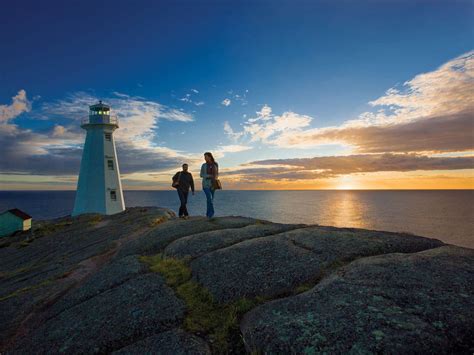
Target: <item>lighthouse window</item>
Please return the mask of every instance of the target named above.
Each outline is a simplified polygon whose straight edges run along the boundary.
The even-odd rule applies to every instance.
[[[111,141],[111,133],[105,133],[105,138],[107,141]]]
[[[108,169],[110,170],[114,170],[113,160],[109,160],[107,161]]]
[[[111,200],[116,201],[117,199],[116,190],[111,190],[110,192],[110,196]]]

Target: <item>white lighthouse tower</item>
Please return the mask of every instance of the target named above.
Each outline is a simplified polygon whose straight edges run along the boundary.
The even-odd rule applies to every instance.
[[[124,211],[125,207],[120,177],[119,167],[117,157],[113,133],[118,127],[118,120],[116,116],[111,116],[110,111],[110,106],[106,105],[99,101],[100,103],[90,106],[89,116],[82,121],[81,127],[87,131],[83,152],[73,212],[72,216],[88,213],[97,213],[109,215]]]

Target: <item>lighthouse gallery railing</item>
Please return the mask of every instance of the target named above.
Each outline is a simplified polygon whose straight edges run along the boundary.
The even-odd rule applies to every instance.
[[[95,116],[88,116],[81,119],[81,126],[91,124],[107,124],[116,125],[118,128],[119,122],[118,116],[114,115],[99,115]]]

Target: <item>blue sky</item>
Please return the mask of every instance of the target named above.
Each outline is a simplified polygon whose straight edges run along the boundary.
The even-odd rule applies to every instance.
[[[143,131],[123,133],[123,142],[144,138],[143,149],[159,148],[165,162],[150,160],[150,168],[136,171],[166,174],[173,164],[185,159],[193,161],[203,150],[221,151],[220,160],[231,169],[253,161],[334,156],[368,152],[352,150],[337,140],[303,146],[273,143],[285,129],[297,131],[340,126],[380,109],[369,103],[389,95],[386,90],[395,89],[413,94],[417,87],[403,84],[424,73],[435,73],[440,67],[464,55],[468,57],[463,62],[468,76],[472,59],[474,6],[471,1],[135,1],[24,1],[3,3],[0,15],[0,39],[3,49],[0,58],[0,105],[5,108],[3,121],[16,128],[15,139],[43,141],[36,151],[25,152],[24,158],[32,159],[36,155],[56,157],[79,145],[83,137],[76,118],[87,111],[87,100],[103,99],[115,105],[119,115],[124,116],[125,130],[128,117],[152,112]],[[64,186],[74,185],[74,168],[64,169],[65,160],[50,160],[51,168],[43,171],[13,164],[20,157],[6,156],[0,168],[5,175],[30,175],[28,183],[39,187],[40,176],[50,176],[49,183],[54,184],[54,176],[70,176]],[[290,124],[262,139],[262,126],[251,128],[253,117],[263,124],[284,116]],[[454,153],[465,156],[470,147],[442,149],[427,147],[424,151],[408,150],[403,153]],[[11,108],[20,89],[25,91],[26,108],[6,116],[6,108]],[[454,111],[428,112],[417,106],[427,117],[450,114]],[[272,107],[270,116],[256,114],[266,107]],[[465,111],[470,108],[467,97],[460,106]],[[391,110],[401,102],[392,101],[385,109]],[[48,136],[55,141],[48,145],[45,141]],[[125,171],[134,173],[133,163]],[[12,140],[12,126],[6,131]],[[153,112],[153,103],[161,106]]]

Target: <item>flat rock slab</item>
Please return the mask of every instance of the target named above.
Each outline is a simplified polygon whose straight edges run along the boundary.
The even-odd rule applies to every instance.
[[[10,344],[15,341],[15,338],[22,338],[31,324],[30,319],[35,312],[51,302],[73,285],[73,282],[65,281],[60,283],[56,282],[42,283],[34,285],[30,287],[19,289],[14,293],[0,300],[0,350],[2,350]]]
[[[204,232],[223,229],[236,228],[241,228],[256,222],[254,219],[242,217],[221,217],[210,220],[204,217],[193,217],[187,220],[181,219],[175,219],[159,225],[155,227],[146,234],[137,239],[124,244],[117,256],[119,258],[129,255],[150,255],[159,253],[163,251],[167,245],[180,238]]]
[[[219,303],[231,302],[240,298],[260,296],[272,298],[293,292],[296,287],[308,282],[315,282],[325,274],[341,264],[362,257],[395,252],[415,252],[440,246],[445,244],[437,240],[413,236],[399,235],[393,233],[346,229],[340,229],[314,226],[294,230],[276,235],[248,240],[204,255],[191,262],[193,278],[209,290]]]
[[[14,334],[22,335],[39,313],[50,304],[55,305],[55,301],[78,281],[70,278],[70,275],[83,268],[82,264],[87,263],[93,258],[105,255],[103,262],[107,262],[107,254],[112,252],[125,239],[149,228],[159,222],[174,218],[174,213],[164,208],[150,207],[129,208],[124,212],[112,216],[84,215],[76,217],[65,217],[47,221],[34,221],[33,226],[33,233],[28,232],[9,237],[2,238],[2,248],[0,248],[0,351],[10,342]],[[80,291],[94,292],[92,288],[86,288],[75,293],[79,298]],[[63,309],[57,306],[53,313]],[[120,278],[120,273],[112,277]],[[94,279],[99,282],[96,286],[100,287],[100,280]],[[133,268],[132,264],[123,266]],[[68,302],[63,302],[63,306]]]
[[[200,233],[178,239],[167,246],[164,251],[164,254],[169,257],[184,258],[196,258],[212,251],[224,248],[249,239],[257,238],[280,233],[302,227],[302,225],[281,224],[267,223],[258,223],[253,225],[249,225],[241,228],[226,229]]]
[[[246,314],[240,325],[248,351],[264,353],[414,353],[435,353],[439,354],[458,353],[471,354],[474,350],[474,250],[451,246],[447,246],[412,254],[391,254],[360,259],[342,268],[305,293],[263,304]]]
[[[175,329],[151,336],[112,353],[114,354],[119,355],[134,355],[151,354],[174,355],[202,355],[211,354],[209,347],[205,341],[198,337],[191,334],[187,333],[180,329]]]
[[[156,274],[144,274],[136,277],[116,287],[101,293],[55,316],[33,331],[24,339],[19,341],[13,351],[20,353],[55,353],[62,352],[79,354],[88,353],[102,353],[121,348],[131,343],[135,338],[142,338],[177,327],[183,320],[185,307],[182,301],[178,299],[170,288],[166,286],[162,277]]]
[[[19,289],[36,285],[61,277],[76,268],[77,264],[92,257],[106,253],[116,248],[121,239],[125,239],[140,229],[145,230],[157,220],[166,220],[173,217],[171,212],[161,208],[146,207],[144,208],[132,208],[122,213],[111,216],[85,215],[74,217],[66,217],[46,222],[35,222],[33,226],[36,231],[34,239],[29,243],[23,244],[25,237],[18,236],[9,238],[11,244],[7,247],[0,248],[0,297],[3,297]]]
[[[98,295],[114,288],[144,273],[148,272],[148,266],[138,260],[138,256],[129,256],[124,258],[112,261],[95,273],[79,286],[71,289],[49,308],[45,316],[51,318],[60,313],[92,298]]]

